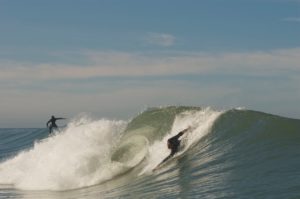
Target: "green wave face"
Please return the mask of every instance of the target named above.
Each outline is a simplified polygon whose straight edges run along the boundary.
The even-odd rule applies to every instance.
[[[172,125],[177,114],[185,111],[194,110],[200,110],[200,107],[180,107],[170,106],[172,107],[159,108],[155,108],[149,109],[139,115],[132,120],[128,125],[120,141],[111,158],[112,161],[120,162],[126,164],[135,165],[131,163],[131,160],[142,160],[146,155],[148,146],[152,144],[156,140],[161,140],[166,134],[170,132]],[[138,164],[138,161],[133,161],[137,164]],[[140,158],[136,157],[140,155]]]
[[[201,110],[201,107],[192,107],[178,106],[180,107],[172,106],[168,107],[160,108],[155,108],[149,109],[136,117],[129,123],[124,133],[124,139],[138,134],[146,137],[151,145],[155,140],[162,139],[166,134],[170,132],[172,125],[177,114],[184,112],[184,111]]]

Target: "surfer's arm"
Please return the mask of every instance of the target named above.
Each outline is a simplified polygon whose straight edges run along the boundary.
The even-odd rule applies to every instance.
[[[168,156],[158,165],[156,166],[158,167],[168,160],[175,155],[172,153]]]
[[[48,128],[49,126],[49,122],[50,124],[51,120],[49,120],[46,125]]]
[[[191,127],[189,127],[185,129],[178,133],[175,137],[178,139],[180,137],[189,130],[190,130]]]
[[[59,120],[65,119],[67,118],[56,118],[54,119]]]
[[[186,132],[190,130],[193,130],[195,128],[191,126],[188,126],[187,128],[182,131],[183,132],[185,133]]]

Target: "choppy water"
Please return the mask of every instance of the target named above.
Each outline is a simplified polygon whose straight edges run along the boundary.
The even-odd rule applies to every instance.
[[[189,107],[166,107],[150,109],[140,114],[130,121],[93,120],[83,117],[75,119],[59,132],[52,136],[48,137],[47,129],[0,129],[0,198],[281,198],[300,198],[300,120],[290,119],[255,111],[243,110],[216,111],[209,108]],[[166,146],[166,140],[188,126],[193,126],[192,130],[183,137],[181,150],[174,159],[157,171],[152,171],[170,152]]]

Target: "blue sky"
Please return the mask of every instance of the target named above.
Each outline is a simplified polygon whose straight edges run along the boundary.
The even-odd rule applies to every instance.
[[[232,107],[243,107],[289,117],[300,118],[300,0],[180,0],[126,0],[59,0],[46,1],[34,0],[21,1],[15,0],[1,0],[0,8],[0,127],[42,127],[52,114],[70,118],[84,111],[98,117],[105,117],[121,119],[128,119],[147,107],[166,105],[182,105],[211,106],[217,109],[228,109]]]

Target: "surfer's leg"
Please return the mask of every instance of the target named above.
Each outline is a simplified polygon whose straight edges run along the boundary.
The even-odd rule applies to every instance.
[[[172,153],[164,159],[160,164],[164,163],[165,162],[172,157],[173,157],[174,153],[173,155]]]
[[[156,169],[160,167],[158,166],[160,166],[168,160],[174,156],[177,151],[176,150],[175,151],[173,147],[171,150],[171,154],[165,158],[162,162],[158,164],[154,170],[156,170]]]
[[[173,157],[177,151],[176,148],[172,148],[171,151],[170,155],[165,158],[162,162],[162,163]]]
[[[56,125],[54,128],[53,126],[53,131],[58,131],[58,127]]]

